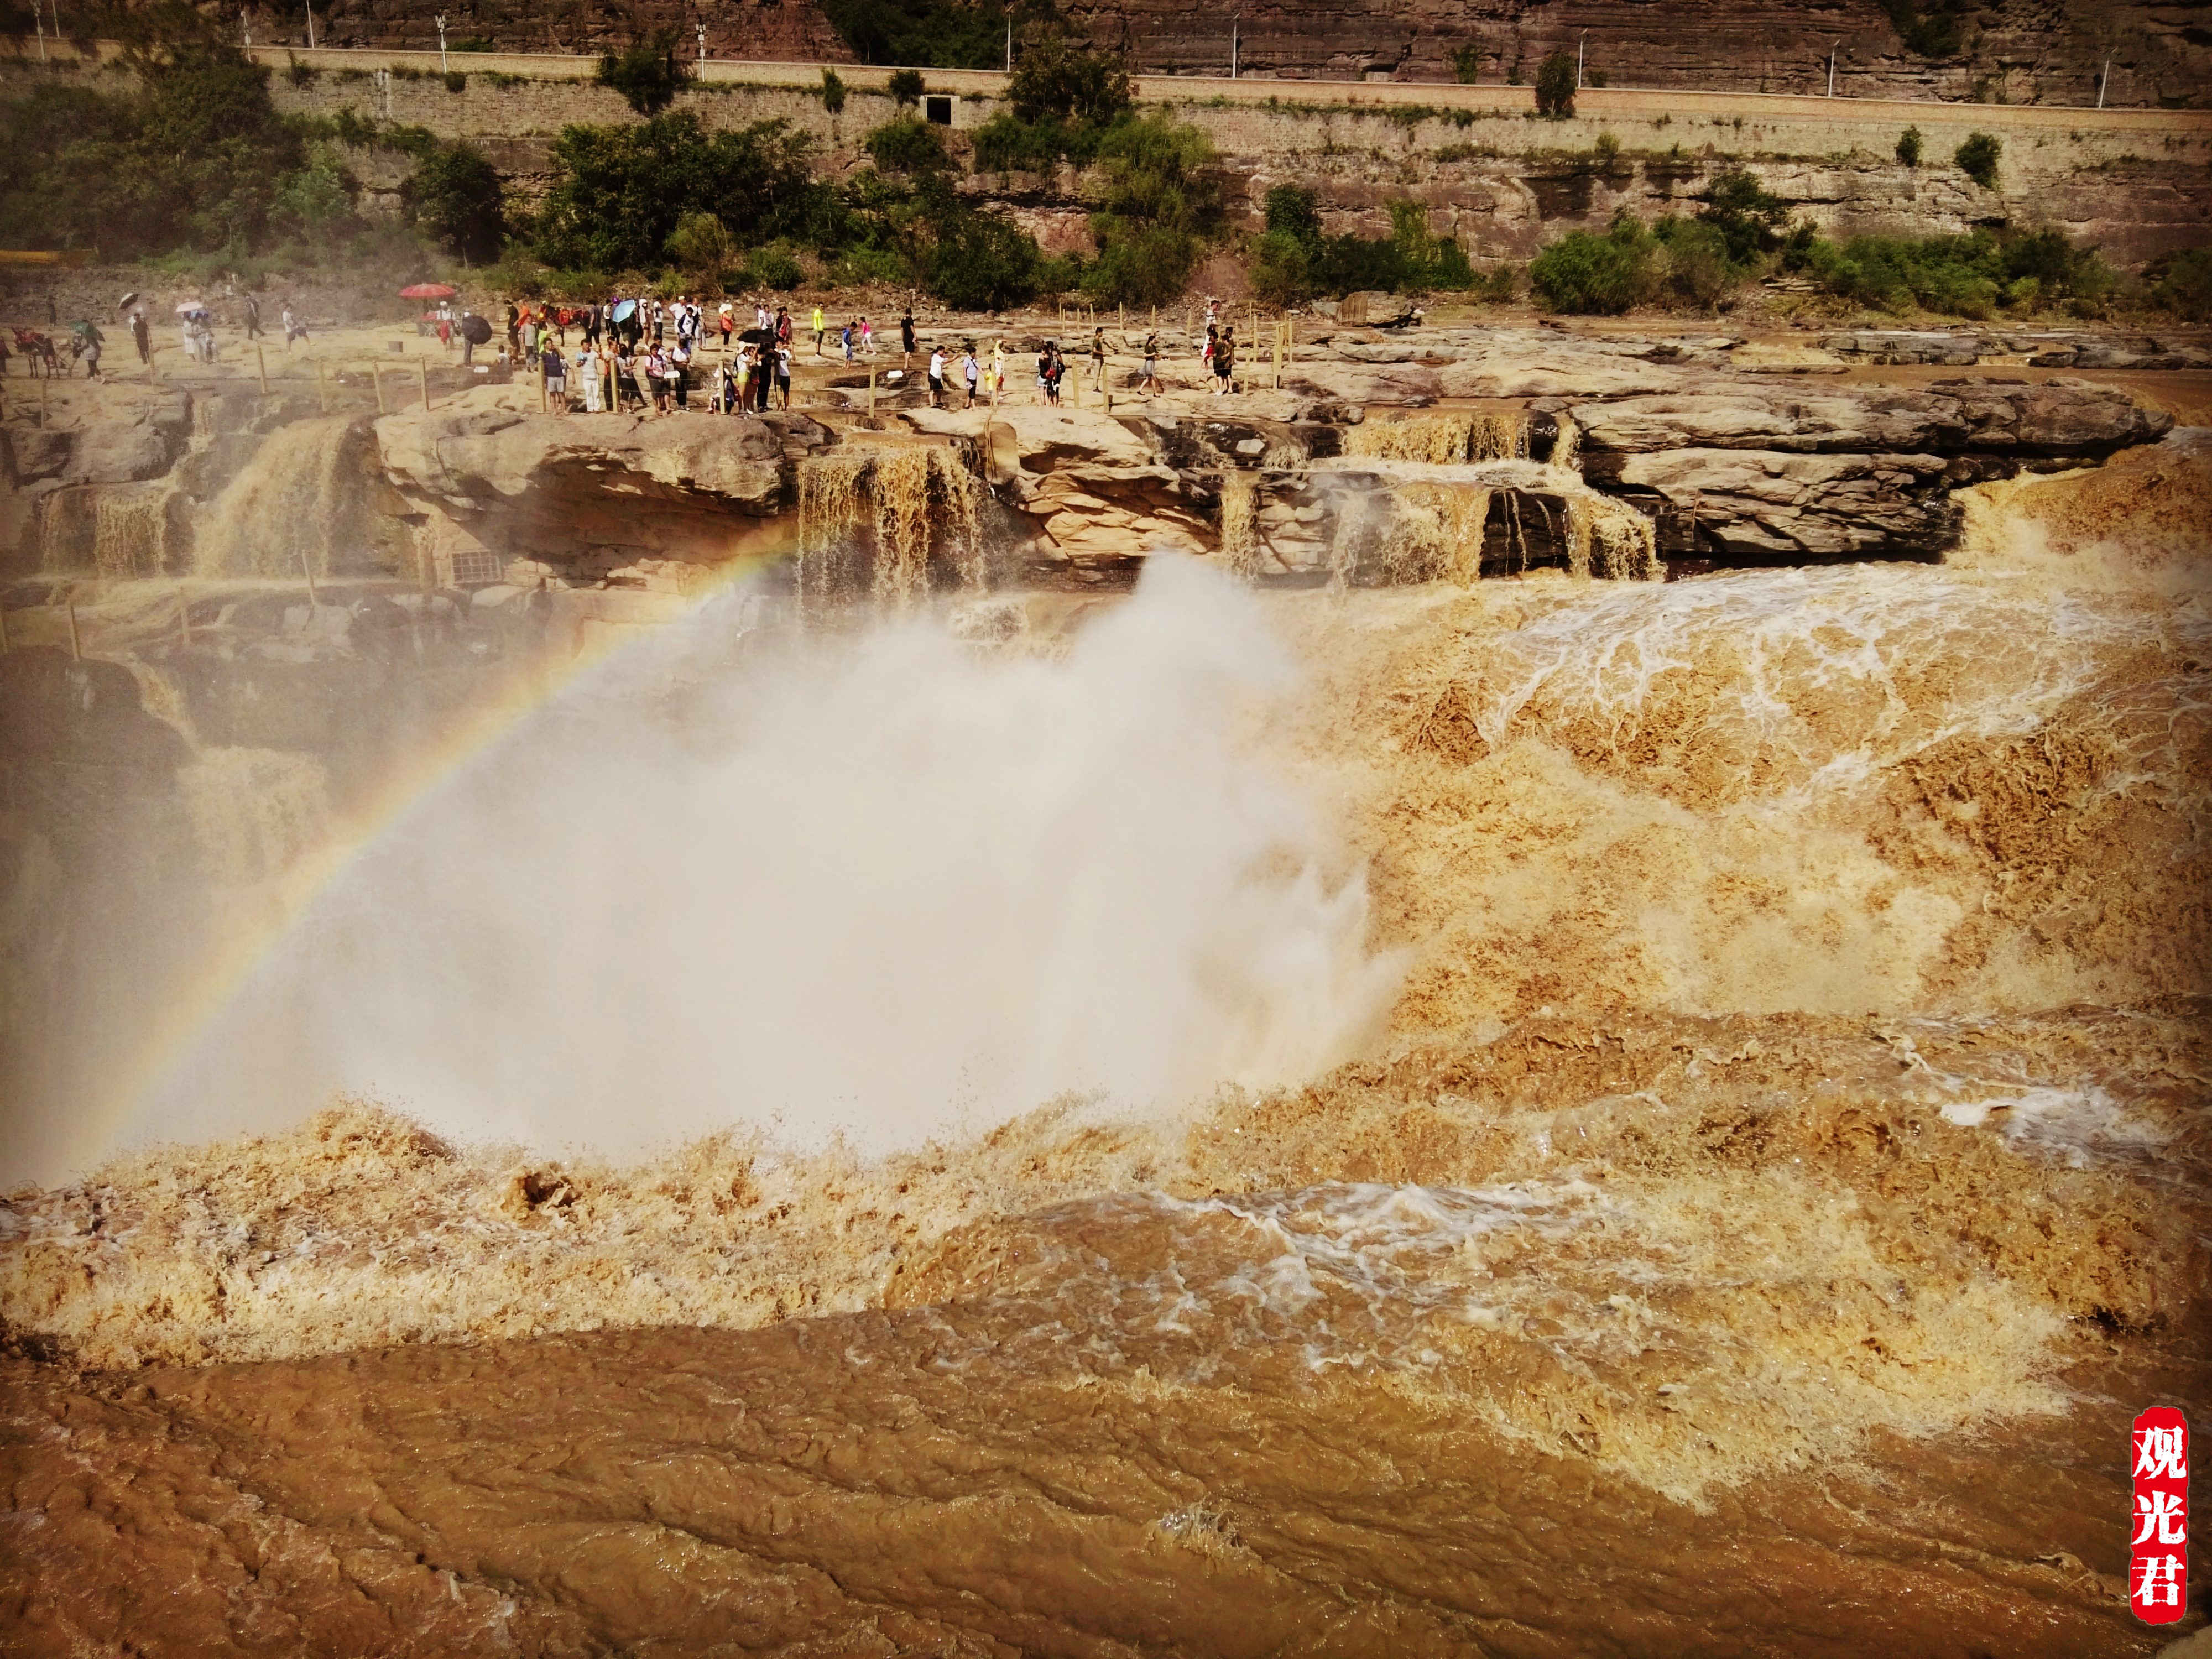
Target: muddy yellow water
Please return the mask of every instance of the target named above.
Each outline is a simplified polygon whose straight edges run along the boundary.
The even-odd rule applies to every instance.
[[[1353,1058],[1294,1084],[1225,1084],[1144,1111],[1071,1097],[957,1131],[800,1147],[758,1122],[626,1158],[497,1146],[361,1100],[301,1101],[280,1129],[131,1152],[76,1179],[9,1195],[0,1265],[0,1648],[28,1654],[2113,1654],[2158,1650],[2126,1608],[2127,1420],[2149,1404],[2212,1407],[2212,1030],[2205,799],[2212,736],[2200,455],[2169,448],[2104,473],[1990,489],[1953,566],[1766,572],[1660,586],[1543,580],[1269,599],[1261,608],[1299,669],[1296,694],[1243,724],[1238,744],[1296,782],[1367,902],[1361,973],[1269,981],[1393,987]],[[1090,611],[1037,608],[1010,650],[1079,654]]]

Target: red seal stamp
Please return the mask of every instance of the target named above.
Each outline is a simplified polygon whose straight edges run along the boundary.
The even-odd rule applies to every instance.
[[[2187,1611],[2189,1431],[2184,1413],[2171,1407],[2146,1409],[2135,1419],[2131,1437],[2133,1495],[2130,1540],[2130,1600],[2136,1616],[2149,1624],[2179,1622]]]

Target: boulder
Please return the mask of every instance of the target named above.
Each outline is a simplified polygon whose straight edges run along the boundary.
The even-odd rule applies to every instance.
[[[1409,297],[1380,290],[1361,290],[1347,295],[1339,303],[1335,315],[1342,323],[1374,327],[1391,326],[1412,322],[1419,313],[1414,301]]]
[[[1644,361],[1623,354],[1565,346],[1486,354],[1445,364],[1435,372],[1443,395],[1457,398],[1611,398],[1684,390],[1697,383],[1694,374],[1666,363]]]
[[[1680,448],[1739,448],[1802,453],[1995,453],[2024,456],[2094,455],[2155,439],[2172,426],[2172,416],[2141,409],[2124,392],[2067,379],[2037,384],[2016,380],[1958,380],[1916,389],[1879,386],[1802,386],[1739,382],[1679,393],[1573,404],[1569,412],[1583,429],[1585,470],[1594,479],[1613,476],[1607,454],[1646,453]]]
[[[1934,364],[1972,367],[1983,355],[2004,349],[2002,344],[1977,334],[1920,331],[1863,331],[1828,336],[1820,342],[1825,349],[1838,356],[1882,364]]]
[[[1284,388],[1304,396],[1355,404],[1412,404],[1429,402],[1445,393],[1437,371],[1419,364],[1364,365],[1302,362],[1285,367]]]
[[[1949,494],[1952,462],[1940,455],[1808,453],[1743,448],[1684,448],[1625,456],[1608,481],[1610,489],[1659,519],[1662,550],[1756,562],[1936,556],[1956,540],[1963,513]]]

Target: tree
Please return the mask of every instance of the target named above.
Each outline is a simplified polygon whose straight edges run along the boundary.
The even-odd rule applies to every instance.
[[[1034,296],[1040,260],[1036,243],[1010,219],[996,213],[968,211],[957,214],[940,228],[939,238],[927,260],[926,276],[929,290],[946,304],[958,309],[997,311]]]
[[[1091,227],[1101,253],[1085,279],[1085,288],[1101,301],[1158,304],[1180,292],[1199,258],[1204,242],[1219,228],[1219,189],[1212,170],[1218,156],[1202,132],[1162,112],[1146,119],[1124,122],[1109,131],[1099,150],[1107,180]]]
[[[496,260],[505,240],[506,223],[502,185],[497,173],[483,155],[466,142],[440,143],[433,139],[418,148],[415,167],[401,185],[402,210],[408,222],[435,240],[444,249],[472,264]]]
[[[673,30],[660,30],[637,40],[618,52],[608,52],[600,58],[596,77],[599,82],[619,92],[635,112],[650,118],[671,105],[685,82],[685,72],[676,49],[676,35]]]
[[[879,171],[917,174],[944,170],[949,162],[937,128],[910,115],[898,118],[873,131],[866,140],[866,148]]]
[[[1997,138],[1986,133],[1973,132],[1954,151],[1954,161],[1968,177],[1984,188],[1995,189],[1998,183],[1998,165],[2002,151],[2002,142]]]
[[[680,264],[701,276],[711,276],[722,271],[733,259],[736,245],[726,225],[712,212],[701,211],[684,215],[667,240],[667,253]]]
[[[629,126],[569,126],[553,142],[552,157],[556,177],[539,216],[539,254],[551,264],[606,271],[658,262],[684,212],[705,208],[722,217],[735,236],[758,242],[809,231],[827,193],[809,177],[805,159],[809,142],[778,119],[757,123],[739,131],[709,131],[689,111],[674,111]]]
[[[1563,50],[1555,52],[1544,59],[1539,70],[1535,85],[1536,105],[1539,114],[1552,118],[1569,118],[1574,115],[1577,70],[1575,56]]]
[[[1707,204],[1696,217],[1717,230],[1723,240],[1729,260],[1738,266],[1747,264],[1757,254],[1774,248],[1788,215],[1788,204],[1765,190],[1756,177],[1746,169],[1737,168],[1717,174],[1708,187]]]
[[[919,71],[912,69],[902,69],[896,71],[888,78],[887,88],[894,99],[896,106],[902,107],[918,104],[927,90],[924,78]]]
[[[1121,59],[1072,45],[1057,37],[1048,37],[1026,49],[1009,81],[1006,94],[1016,117],[1025,123],[1054,118],[1104,125],[1122,113],[1131,104],[1130,76]]]
[[[835,116],[842,111],[846,99],[846,89],[842,79],[834,70],[825,67],[821,71],[821,96],[825,112]]]
[[[1483,50],[1479,42],[1468,42],[1456,48],[1453,53],[1453,64],[1457,82],[1463,84],[1474,84],[1478,82]]]
[[[1923,137],[1917,126],[1908,126],[1899,137],[1895,149],[1896,158],[1899,163],[1909,167],[1917,167],[1923,154]]]
[[[1311,191],[1291,184],[1272,187],[1264,198],[1263,212],[1267,233],[1285,235],[1310,246],[1319,243],[1322,229],[1316,197]]]

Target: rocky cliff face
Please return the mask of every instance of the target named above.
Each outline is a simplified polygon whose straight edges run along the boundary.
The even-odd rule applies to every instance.
[[[1535,0],[1263,0],[1237,8],[1194,6],[1187,0],[1068,0],[1061,15],[1100,43],[1126,51],[1142,73],[1225,76],[1234,54],[1240,74],[1296,79],[1451,81],[1466,52],[1480,81],[1528,82],[1548,52],[1583,47],[1589,72],[1620,86],[1817,94],[1826,89],[1832,50],[1838,94],[2094,105],[2106,59],[2112,58],[2109,101],[2130,106],[2197,98],[2212,69],[2212,36],[2188,8],[2131,0],[2008,0],[1960,9],[1956,50],[1932,54],[1909,46],[1880,0],[1758,4],[1750,0],[1697,0],[1663,7],[1614,0],[1559,6]],[[675,27],[688,47],[700,21],[716,57],[793,61],[854,58],[816,0],[707,0],[696,7],[650,0],[618,10],[566,0],[527,8],[508,0],[333,0],[317,17],[319,45],[428,48],[437,46],[436,15],[444,13],[448,39],[516,51],[593,52],[643,26]],[[256,9],[254,39],[306,44],[304,15]]]

